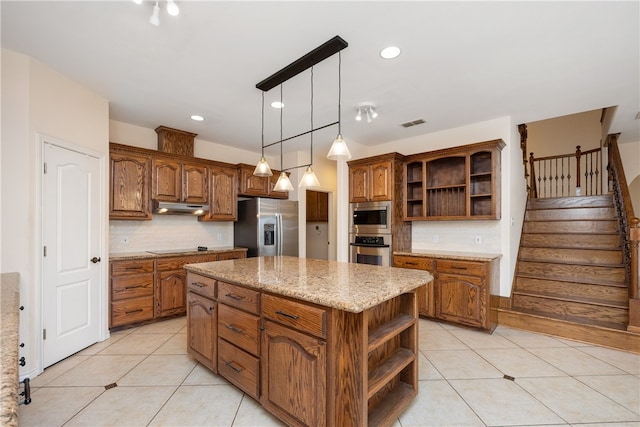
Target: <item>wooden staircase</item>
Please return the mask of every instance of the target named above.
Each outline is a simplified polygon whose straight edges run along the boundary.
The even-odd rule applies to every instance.
[[[616,330],[626,330],[629,320],[629,295],[617,218],[612,195],[595,196],[530,199],[526,211],[511,302],[511,311],[539,317]]]

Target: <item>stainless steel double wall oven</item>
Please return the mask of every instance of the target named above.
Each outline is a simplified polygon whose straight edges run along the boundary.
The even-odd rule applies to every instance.
[[[391,228],[392,220],[392,205],[390,201],[385,201],[381,202],[350,203],[350,262],[386,266],[391,266],[392,242]]]

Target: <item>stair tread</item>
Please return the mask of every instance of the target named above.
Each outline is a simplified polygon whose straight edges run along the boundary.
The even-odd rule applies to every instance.
[[[605,300],[594,298],[582,297],[571,295],[566,295],[546,293],[531,291],[520,291],[514,290],[514,294],[555,300],[562,301],[606,307],[617,309],[628,310],[628,303],[626,304],[620,302]]]
[[[583,279],[579,281],[574,277],[569,278],[561,276],[541,276],[534,274],[529,274],[521,272],[517,272],[514,276],[519,277],[534,279],[545,279],[563,282],[579,283],[586,284],[607,286],[614,287],[627,288],[627,284],[623,282],[613,281],[591,280],[583,278]]]
[[[592,262],[584,261],[580,262],[572,260],[565,260],[557,259],[553,260],[534,258],[530,258],[520,257],[518,260],[526,262],[532,262],[552,264],[556,264],[571,265],[593,267],[623,268],[621,269],[625,268],[624,264],[616,263]]]

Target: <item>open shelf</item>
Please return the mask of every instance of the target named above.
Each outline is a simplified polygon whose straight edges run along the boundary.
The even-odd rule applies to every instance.
[[[406,408],[411,404],[413,399],[418,393],[412,386],[403,382],[399,382],[389,394],[385,400],[368,414],[368,426],[375,427],[373,426],[391,425]]]
[[[369,334],[368,352],[372,351],[392,338],[396,336],[406,329],[415,324],[415,319],[411,316],[407,314],[403,314],[382,325]]]
[[[398,348],[391,356],[373,370],[369,372],[368,379],[368,398],[370,398],[411,363],[415,361],[415,353],[405,348]]]

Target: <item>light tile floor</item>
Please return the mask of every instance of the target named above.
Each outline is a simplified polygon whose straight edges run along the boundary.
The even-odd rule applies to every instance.
[[[419,369],[419,395],[395,423],[395,427],[418,426],[476,426],[547,425],[640,426],[640,355],[628,353],[498,326],[493,335],[421,319],[419,325],[420,348]],[[112,333],[110,339],[92,346],[50,367],[32,381],[32,404],[20,406],[20,426],[282,426],[279,422],[243,393],[193,360],[186,352],[185,317],[128,330]],[[515,376],[515,380],[504,379],[504,375]],[[114,382],[117,386],[105,389]]]

